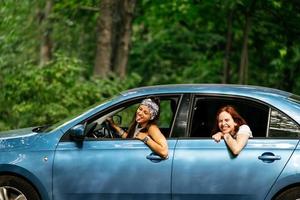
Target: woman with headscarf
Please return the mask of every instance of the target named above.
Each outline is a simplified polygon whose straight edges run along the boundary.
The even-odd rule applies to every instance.
[[[156,123],[159,117],[160,111],[159,104],[159,100],[155,99],[147,98],[142,101],[139,106],[136,112],[132,122],[129,127],[128,131],[123,130],[123,129],[115,124],[112,119],[107,119],[110,125],[116,132],[120,137],[125,138],[135,138],[140,140],[146,144],[152,151],[156,153],[163,158],[168,158],[168,145],[166,139],[160,130]]]

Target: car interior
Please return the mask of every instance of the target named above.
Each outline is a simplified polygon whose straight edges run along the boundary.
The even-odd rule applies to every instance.
[[[269,111],[269,107],[258,103],[243,99],[234,98],[204,97],[197,97],[194,102],[193,109],[194,111],[191,119],[192,121],[190,129],[190,137],[211,137],[212,133],[211,132],[214,126],[217,111],[222,107],[226,105],[232,105],[245,120],[251,129],[254,137],[266,137],[267,129],[268,125]]]
[[[120,138],[118,134],[116,134],[114,130],[110,127],[106,121],[107,118],[112,118],[114,122],[124,130],[126,131],[130,124],[141,101],[141,99],[137,99],[131,102],[127,102],[114,108],[98,117],[96,116],[87,123],[86,128],[86,139],[105,138]],[[170,135],[171,131],[175,114],[177,109],[178,102],[179,96],[160,96],[160,115],[158,123],[159,128],[167,139]]]

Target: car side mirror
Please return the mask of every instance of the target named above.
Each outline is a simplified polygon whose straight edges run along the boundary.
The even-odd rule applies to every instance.
[[[70,135],[70,138],[74,140],[75,141],[83,141],[85,136],[85,125],[81,124],[79,124],[73,127],[68,131]]]

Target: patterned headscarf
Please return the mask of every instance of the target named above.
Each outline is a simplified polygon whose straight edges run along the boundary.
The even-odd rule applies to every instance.
[[[159,110],[159,106],[153,101],[149,98],[145,99],[141,102],[141,105],[144,105],[148,107],[150,112],[151,118],[150,116],[150,120],[153,120],[158,114]]]

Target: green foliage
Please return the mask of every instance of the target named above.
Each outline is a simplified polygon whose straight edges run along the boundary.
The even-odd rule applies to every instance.
[[[219,0],[205,1],[175,1],[167,0],[160,4],[155,1],[144,0],[139,2],[137,8],[137,16],[133,28],[133,46],[130,57],[130,71],[136,72],[142,76],[145,84],[176,83],[220,83],[223,77],[223,63],[228,29],[227,18],[232,12],[232,40],[229,59],[230,65],[230,83],[238,83],[239,68],[243,42],[244,38],[245,12],[249,11],[252,0],[232,0],[224,2]],[[297,50],[300,46],[299,41],[300,25],[299,4],[292,1],[285,1],[269,0],[267,1],[257,1],[251,13],[251,24],[248,45],[248,60],[249,64],[248,77],[248,83],[278,88],[299,93],[300,90],[296,75],[299,71],[299,61],[297,61]]]
[[[20,5],[16,6],[18,2],[13,0],[9,1],[1,1],[0,12],[1,19],[0,26],[0,53],[1,51],[0,60],[0,75],[8,71],[13,72],[15,68],[24,62],[28,62],[37,59],[36,55],[36,48],[39,44],[37,39],[36,41],[36,36],[37,24],[33,23],[36,16],[34,6],[31,5],[36,3],[34,0],[30,1],[26,0],[21,3]]]
[[[221,13],[213,13],[219,6],[214,2],[207,2],[200,4],[194,1],[166,1],[162,4],[158,4],[153,1],[144,1],[140,5],[139,12],[144,13],[134,25],[133,41],[135,42],[130,57],[130,70],[139,73],[147,84],[184,83],[203,83],[220,82],[222,78],[221,74],[222,70],[223,52],[219,50],[220,46],[224,46],[225,40],[223,33],[225,27],[220,31],[219,23],[223,23],[223,19],[218,19],[221,21],[213,20]]]
[[[85,76],[89,76],[93,70],[92,65],[93,67],[94,57],[96,53],[96,45],[97,23],[97,17],[99,16],[98,7],[99,2],[94,0],[63,0],[55,2],[53,9],[51,25],[52,25],[52,39],[54,42],[54,46],[55,50],[62,51],[65,55],[77,58],[83,60],[88,64]]]
[[[42,68],[38,67],[41,38],[41,26],[42,13],[46,1],[30,0],[23,0],[21,4],[15,0],[2,1],[0,9],[1,22],[0,27],[0,130],[42,124],[50,124],[95,103],[106,99],[125,89],[143,85],[175,83],[220,83],[223,78],[223,64],[228,30],[227,21],[228,14],[233,13],[232,28],[232,41],[229,61],[230,65],[230,83],[238,83],[239,66],[243,41],[243,31],[245,23],[245,13],[249,8],[252,0],[233,0],[223,1],[219,0],[203,1],[198,0],[164,1],[141,0],[137,2],[132,29],[132,43],[130,52],[127,77],[122,81],[115,73],[105,78],[99,79],[92,78],[93,66],[96,53],[97,19],[99,15],[99,1],[91,0],[66,0],[54,1],[53,7],[48,24],[53,48],[54,58],[48,65]],[[278,88],[300,94],[300,38],[300,7],[298,1],[286,0],[256,1],[254,9],[251,13],[251,28],[249,33],[248,50],[249,73],[247,83]]]
[[[74,58],[69,58],[62,55],[56,55],[55,61],[42,68],[31,65],[24,66],[23,69],[13,74],[8,74],[4,78],[1,90],[3,95],[0,101],[1,106],[0,109],[0,129],[5,129],[31,126],[39,124],[52,124],[97,102],[103,101],[119,92],[132,87],[138,83],[141,79],[135,74],[129,76],[130,81],[118,79],[113,76],[103,79],[85,79],[83,75],[85,67],[82,62]]]

